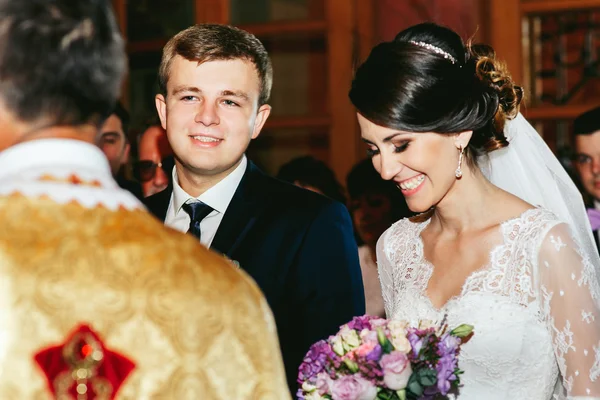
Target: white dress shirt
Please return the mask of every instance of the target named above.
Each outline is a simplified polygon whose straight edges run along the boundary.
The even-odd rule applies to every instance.
[[[28,197],[37,197],[46,196],[61,204],[76,202],[87,208],[102,206],[112,210],[121,208],[132,209],[145,209],[142,204],[132,193],[120,188],[112,176],[109,164],[103,152],[95,145],[78,140],[49,138],[34,140],[18,144],[0,152],[0,197],[18,193]]]
[[[196,198],[193,197],[184,191],[179,184],[176,168],[173,168],[173,190],[165,219],[165,225],[182,232],[187,232],[190,224],[190,217],[182,207],[185,203],[193,202],[199,200],[213,208],[212,212],[202,220],[200,224],[201,236],[200,242],[207,247],[210,247],[226,210],[234,195],[236,190],[244,175],[247,164],[247,158],[243,156],[242,161],[231,173],[218,183]]]

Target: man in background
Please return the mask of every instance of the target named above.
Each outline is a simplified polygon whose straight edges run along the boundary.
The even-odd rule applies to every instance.
[[[585,191],[584,195],[588,208],[588,213],[597,245],[600,243],[598,230],[600,227],[600,106],[586,112],[575,119],[573,126],[573,131],[575,138],[575,151],[573,162],[579,177],[581,184]]]
[[[127,134],[129,127],[129,114],[120,102],[117,102],[111,114],[106,120],[101,128],[97,139],[97,143],[108,159],[112,173],[120,187],[129,191],[139,199],[143,198],[140,184],[125,178],[123,169],[129,163],[130,145]]]
[[[0,283],[0,399],[80,398],[181,399],[289,399],[273,318],[259,290],[252,281],[223,258],[200,246],[193,238],[164,228],[132,194],[117,187],[105,156],[95,144],[98,130],[113,109],[126,67],[125,47],[107,0],[40,0],[18,1],[0,0],[0,126]]]

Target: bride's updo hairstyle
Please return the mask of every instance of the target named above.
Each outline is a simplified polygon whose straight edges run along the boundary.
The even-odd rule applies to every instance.
[[[503,132],[506,120],[516,117],[523,94],[521,87],[515,86],[504,64],[498,61],[492,48],[484,45],[465,45],[460,36],[450,29],[431,23],[422,23],[400,32],[393,41],[379,44],[371,52],[367,60],[357,69],[349,95],[352,102],[360,114],[375,124],[397,130],[412,132],[430,132],[449,134],[472,130],[473,134],[465,154],[474,162],[475,157],[506,146],[508,142]]]

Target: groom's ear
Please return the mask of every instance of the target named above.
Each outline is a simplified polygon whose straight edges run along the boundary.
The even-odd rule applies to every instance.
[[[463,149],[467,147],[471,139],[473,133],[472,129],[468,131],[464,131],[459,133],[455,136],[455,144],[457,148],[463,148]]]

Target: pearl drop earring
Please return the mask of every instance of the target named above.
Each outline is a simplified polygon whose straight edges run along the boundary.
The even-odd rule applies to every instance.
[[[458,166],[455,172],[455,175],[457,179],[460,179],[462,176],[462,172],[461,168],[463,156],[464,148],[463,150],[462,144],[459,148],[459,157]]]

